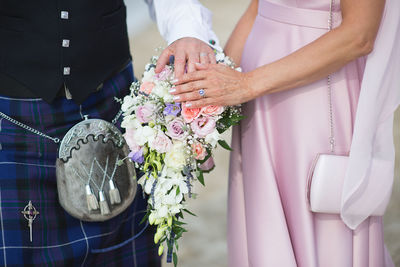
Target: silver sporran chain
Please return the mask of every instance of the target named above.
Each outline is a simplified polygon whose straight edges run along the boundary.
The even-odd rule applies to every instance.
[[[57,144],[61,141],[59,140],[61,139],[52,137],[33,128],[14,119],[10,117],[2,112],[0,112],[0,117],[1,117],[18,126],[24,129],[42,137],[52,140],[52,141]]]
[[[26,130],[42,137],[50,140],[57,144],[59,144],[61,139],[53,137],[46,134],[25,124],[14,119],[4,113],[0,111],[0,117],[1,117],[18,126]],[[122,114],[122,110],[119,110],[119,111],[116,115],[111,122],[113,123],[111,124],[116,124],[116,123]],[[85,117],[82,119],[87,119],[87,115],[82,116]]]

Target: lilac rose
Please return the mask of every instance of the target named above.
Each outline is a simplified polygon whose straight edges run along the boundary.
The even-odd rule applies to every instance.
[[[167,124],[167,135],[171,137],[173,139],[179,140],[183,140],[187,135],[188,134],[184,131],[185,125],[185,124],[183,120],[179,118],[175,118]]]
[[[210,117],[200,117],[196,119],[191,123],[191,127],[195,134],[201,138],[203,138],[207,136],[209,134],[213,132],[216,126],[216,122],[214,118]]]
[[[147,123],[151,121],[154,114],[156,108],[154,104],[148,103],[147,103],[142,106],[138,106],[137,110],[136,111],[136,116],[138,120],[142,123]]]

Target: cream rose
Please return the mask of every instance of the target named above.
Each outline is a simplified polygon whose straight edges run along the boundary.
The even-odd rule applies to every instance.
[[[186,159],[184,146],[182,142],[174,142],[172,148],[168,153],[167,151],[164,161],[167,167],[178,171],[182,170],[186,163]]]

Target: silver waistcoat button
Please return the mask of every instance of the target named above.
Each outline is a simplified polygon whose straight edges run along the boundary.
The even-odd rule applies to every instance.
[[[69,12],[67,11],[61,11],[61,19],[69,19]]]
[[[66,39],[63,39],[62,42],[62,47],[69,47],[70,43],[70,40]]]
[[[70,75],[70,67],[64,67],[63,72],[64,75]]]

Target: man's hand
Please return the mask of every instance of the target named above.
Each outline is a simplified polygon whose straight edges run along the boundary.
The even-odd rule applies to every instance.
[[[185,37],[177,40],[171,44],[163,51],[158,60],[155,72],[157,73],[161,72],[165,65],[169,63],[170,56],[173,55],[174,57],[175,77],[179,79],[184,73],[186,68],[188,73],[196,71],[195,63],[210,64],[208,63],[215,64],[216,62],[214,53],[211,47],[202,41],[198,39],[189,37]]]

